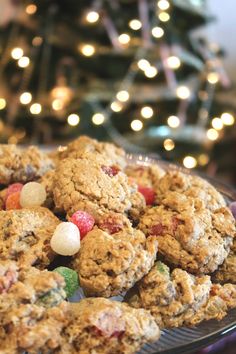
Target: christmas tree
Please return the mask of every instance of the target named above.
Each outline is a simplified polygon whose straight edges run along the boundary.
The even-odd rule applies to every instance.
[[[0,12],[0,101],[1,117],[0,126],[2,142],[44,143],[63,142],[80,134],[85,134],[102,139],[110,138],[129,150],[138,151],[154,151],[167,159],[183,162],[186,167],[193,168],[198,165],[203,166],[208,163],[210,152],[215,141],[222,138],[234,121],[230,107],[216,101],[214,93],[222,88],[228,88],[230,84],[221,62],[222,52],[219,47],[196,35],[197,29],[208,24],[213,18],[208,14],[206,0],[93,0],[87,1],[63,0],[24,1],[2,0]]]

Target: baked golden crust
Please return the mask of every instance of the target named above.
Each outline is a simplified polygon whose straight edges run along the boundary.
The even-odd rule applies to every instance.
[[[218,268],[213,277],[214,281],[222,283],[230,282],[231,283],[236,284],[236,238],[234,238],[233,246],[232,246],[229,254],[222,265]]]
[[[156,189],[157,186],[160,179],[165,175],[165,171],[157,164],[154,165],[146,166],[129,165],[125,170],[126,174],[130,177],[139,185]]]

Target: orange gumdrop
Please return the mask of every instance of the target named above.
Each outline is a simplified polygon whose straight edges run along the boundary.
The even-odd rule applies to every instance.
[[[6,210],[17,209],[21,209],[20,200],[20,191],[10,194],[6,200]]]

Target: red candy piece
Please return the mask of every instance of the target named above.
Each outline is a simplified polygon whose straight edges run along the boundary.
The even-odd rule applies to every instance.
[[[107,174],[109,177],[113,177],[113,176],[117,175],[120,170],[117,166],[102,166],[102,168],[103,172]]]
[[[118,233],[119,231],[123,229],[123,225],[118,223],[116,223],[111,220],[109,220],[105,221],[107,220],[103,221],[105,222],[99,223],[99,227],[104,231],[108,232],[110,234]]]
[[[143,195],[146,201],[146,205],[153,205],[155,200],[155,193],[153,189],[152,188],[139,185],[138,187],[138,191]]]
[[[19,191],[11,194],[10,194],[6,200],[6,210],[17,209],[21,209],[20,200],[20,193]]]
[[[10,195],[16,192],[20,192],[22,189],[23,188],[23,184],[19,183],[13,183],[15,184],[11,184],[7,189],[6,194],[6,200],[9,196]]]
[[[80,234],[80,236],[81,240],[89,231],[91,231],[94,225],[95,221],[92,215],[84,211],[76,211],[72,216],[70,220],[73,223],[79,228]]]
[[[158,236],[159,235],[163,234],[164,230],[165,230],[165,226],[164,226],[160,223],[152,226],[150,231],[149,234],[150,235]]]

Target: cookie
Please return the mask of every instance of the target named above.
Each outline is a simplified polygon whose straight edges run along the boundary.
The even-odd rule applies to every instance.
[[[0,211],[0,260],[13,260],[18,262],[20,266],[29,266],[34,265],[40,268],[45,268],[50,262],[54,258],[54,254],[50,247],[50,240],[56,227],[59,223],[59,221],[48,209],[41,207],[29,208],[16,210]]]
[[[229,254],[222,265],[218,268],[213,277],[214,281],[221,283],[226,283],[228,282],[236,284],[236,238],[235,238]]]
[[[85,157],[78,159],[73,159],[69,158],[64,160],[57,166],[56,170],[53,194],[56,207],[63,210],[70,215],[71,215],[78,210],[83,210],[93,215],[95,219],[99,219],[100,216],[108,211],[111,211],[119,213],[127,213],[132,207],[131,196],[135,193],[139,193],[134,187],[130,185],[127,176],[115,166],[101,165],[97,160],[89,159]]]
[[[211,280],[209,276],[194,276],[179,268],[174,269],[171,273],[167,266],[161,262],[157,262],[149,273],[137,285],[136,293],[126,297],[128,303],[136,308],[144,308],[150,311],[157,323],[162,328],[167,328],[185,326],[194,326],[205,320],[215,319],[220,320],[227,314],[228,310],[236,306],[236,285],[228,284],[222,286],[218,284],[212,284]]]
[[[154,164],[149,166],[129,165],[125,170],[126,174],[131,178],[139,185],[147,187],[154,188],[154,190],[157,185],[159,180],[165,175],[165,171],[157,164]]]
[[[177,192],[169,192],[168,197],[162,200],[162,205],[148,209],[145,214],[141,217],[139,227],[147,236],[152,236],[158,238],[158,250],[164,259],[175,266],[179,266],[184,269],[197,274],[214,272],[224,261],[228,255],[235,235],[235,223],[231,211],[226,207],[222,207],[214,211],[209,210],[200,199],[191,198]]]
[[[70,305],[71,315],[71,319],[64,332],[63,331],[64,344],[58,353],[62,354],[81,353],[112,354],[112,353],[121,354],[131,354],[139,350],[144,343],[153,342],[159,339],[160,335],[159,329],[150,313],[142,309],[133,309],[126,304],[101,298],[89,298]]]
[[[141,231],[133,229],[131,226],[128,226],[121,230],[114,229],[103,227],[106,231],[96,228],[89,232],[84,238],[81,243],[81,247],[79,252],[74,258],[72,264],[72,268],[78,272],[81,285],[87,296],[99,296],[108,297],[120,294],[130,288],[150,270],[156,258],[157,246],[157,241],[154,237],[146,238]]]
[[[193,175],[188,175],[179,171],[168,171],[160,180],[156,187],[156,198],[157,204],[161,204],[163,199],[167,197],[170,191],[178,192],[192,198],[196,198],[200,199],[207,209],[214,210],[227,205],[222,195],[209,183],[205,180],[197,176]]]
[[[31,146],[24,150],[19,149],[16,145],[0,145],[0,184],[7,185],[16,182],[20,182],[24,183],[30,181],[38,179],[49,170],[54,166],[53,162],[47,155],[42,152],[35,146]]]

